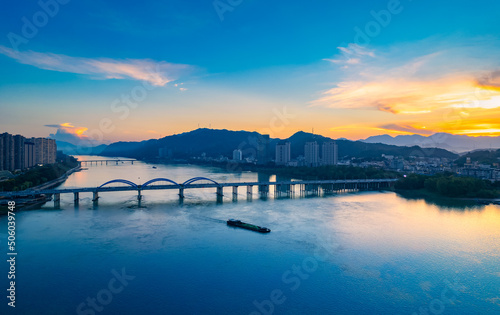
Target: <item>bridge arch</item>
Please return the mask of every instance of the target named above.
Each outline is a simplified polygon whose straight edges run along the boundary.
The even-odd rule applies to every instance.
[[[210,181],[211,182],[219,186],[221,185],[217,182],[211,179],[204,177],[194,177],[184,182],[182,185],[189,185],[197,181],[204,180]]]
[[[151,180],[150,180],[143,184],[142,187],[145,187],[156,182],[162,181],[166,181],[171,183],[177,186],[179,186],[181,185],[172,180],[164,178],[156,178]]]
[[[107,185],[114,183],[123,183],[133,187],[137,189],[139,187],[136,184],[130,181],[122,179],[116,179],[107,182],[98,187],[97,189],[99,189]]]

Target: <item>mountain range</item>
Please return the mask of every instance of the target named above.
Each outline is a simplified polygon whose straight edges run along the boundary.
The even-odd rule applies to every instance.
[[[429,136],[413,135],[401,135],[394,137],[386,135],[373,136],[360,141],[367,143],[379,143],[402,146],[419,146],[424,148],[433,147],[444,149],[458,153],[466,152],[481,149],[496,149],[500,148],[500,137],[491,137],[485,136],[473,137],[465,135],[454,135],[446,133],[437,133]]]
[[[202,128],[188,132],[169,136],[158,139],[153,139],[136,142],[117,142],[104,147],[100,146],[93,149],[98,154],[106,156],[117,156],[144,159],[157,158],[161,148],[175,159],[185,159],[197,156],[201,156],[204,152],[207,157],[217,158],[221,156],[232,157],[233,150],[238,149],[242,150],[244,157],[256,157],[260,134],[256,132],[222,130]],[[336,139],[340,158],[379,158],[383,154],[407,157],[411,156],[444,157],[452,159],[458,158],[457,154],[438,148],[421,148],[417,146],[400,146],[377,143],[370,143],[359,141],[352,141],[344,139]],[[291,142],[291,155],[292,159],[304,154],[304,146],[306,142],[315,141],[321,146],[323,142],[334,140],[320,135],[300,131],[285,140]],[[269,140],[270,156],[274,158],[276,144],[282,139],[272,138]]]
[[[61,151],[66,154],[71,155],[98,155],[102,153],[103,151],[107,146],[108,145],[103,144],[92,147],[86,147],[78,146],[72,143],[64,141],[56,140],[57,148],[60,152]]]

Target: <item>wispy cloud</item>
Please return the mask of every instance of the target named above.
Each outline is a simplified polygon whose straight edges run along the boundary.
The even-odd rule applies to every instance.
[[[29,51],[19,52],[4,46],[0,46],[0,53],[14,59],[20,63],[34,66],[41,69],[62,72],[90,75],[94,78],[103,79],[128,79],[145,81],[155,86],[163,86],[172,81],[176,80],[181,74],[192,69],[190,65],[176,64],[160,61],[160,62],[148,59],[123,59],[123,60],[104,58],[99,58],[95,59],[80,57],[75,57],[59,54]]]
[[[366,57],[370,57],[374,58],[375,54],[373,50],[370,50],[365,47],[360,46],[356,44],[350,44],[345,47],[337,47],[341,53],[341,54],[337,56],[333,59],[323,59],[339,65],[344,69],[346,69],[353,65],[358,65],[362,63],[362,59]]]

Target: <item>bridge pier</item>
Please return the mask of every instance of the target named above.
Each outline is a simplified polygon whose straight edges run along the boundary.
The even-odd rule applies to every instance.
[[[280,195],[281,195],[285,194],[287,198],[290,198],[291,190],[291,185],[289,184],[283,184],[282,186],[281,184]]]
[[[224,185],[232,186],[232,191],[233,201],[237,201],[238,195],[238,186],[247,186],[247,200],[251,202],[253,195],[253,186],[258,185],[258,194],[262,199],[266,199],[269,195],[270,186],[274,186],[275,198],[281,197],[286,193],[288,197],[295,194],[296,185],[299,185],[300,194],[307,196],[314,194],[318,195],[325,194],[342,191],[353,192],[359,190],[368,190],[385,189],[394,185],[395,179],[331,180],[289,181],[271,182],[248,182],[226,183],[218,183],[212,180],[204,178],[197,177],[187,181],[181,185],[168,179],[158,178],[147,182],[146,185],[138,185],[128,180],[118,179],[107,182],[98,187],[94,187],[65,189],[50,189],[37,191],[38,193],[52,196],[55,208],[60,205],[60,194],[73,194],[75,206],[79,203],[79,194],[82,192],[92,192],[93,196],[92,200],[96,207],[99,197],[99,191],[137,191],[137,197],[140,205],[142,198],[142,189],[179,189],[179,198],[181,202],[184,197],[184,188],[193,189],[216,188],[217,201],[222,203]],[[11,198],[20,197],[24,197],[30,192],[16,192],[4,193],[0,192],[0,196],[6,196]],[[102,187],[114,182],[126,184],[132,187]],[[158,181],[166,181],[173,184],[163,185],[156,187],[150,187],[149,184]],[[193,184],[193,182],[203,179],[213,182],[209,184]],[[97,161],[82,161],[79,163],[88,165]]]
[[[320,185],[316,184],[313,184],[312,191],[315,196],[319,196],[320,194]]]
[[[269,193],[269,185],[259,185],[259,191],[261,196],[259,197],[263,198],[267,198],[267,197]]]
[[[238,195],[238,186],[233,186],[232,190],[233,192],[232,197],[233,195],[233,201],[237,201]]]
[[[93,198],[92,200],[95,207],[98,203],[98,197],[99,199],[98,191],[94,191],[93,194]]]
[[[247,200],[251,200],[252,198],[253,186],[249,185],[248,187],[247,185]]]
[[[74,204],[77,205],[79,204],[79,192],[74,192]]]
[[[59,208],[60,206],[60,193],[55,193],[53,197],[54,202],[54,206],[55,208]]]
[[[218,186],[217,189],[216,193],[217,197],[217,203],[222,203],[223,201],[223,186]]]

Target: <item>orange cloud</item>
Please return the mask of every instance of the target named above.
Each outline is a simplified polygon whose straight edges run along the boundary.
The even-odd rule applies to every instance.
[[[87,136],[82,134],[89,129],[85,127],[76,127],[74,126],[70,123],[64,123],[58,126],[58,127],[65,132],[69,134],[72,134],[77,136],[80,138],[86,138]]]
[[[346,48],[339,48],[340,54],[328,60],[340,70],[339,80],[333,87],[322,92],[310,105],[314,107],[323,107],[335,109],[335,113],[340,114],[348,120],[340,121],[345,124],[329,129],[336,136],[345,136],[359,138],[375,134],[387,133],[392,135],[403,134],[416,134],[427,135],[439,132],[446,132],[454,134],[483,135],[500,135],[500,69],[500,63],[493,56],[498,55],[498,47],[485,40],[478,39],[462,43],[439,42],[430,40],[375,51],[349,44]]]
[[[377,52],[357,45],[351,44],[346,47],[338,47],[342,54],[333,59],[325,59],[341,67],[344,73],[341,80],[332,88],[323,92],[319,98],[311,102],[311,106],[320,106],[338,109],[372,109],[397,114],[427,114],[443,108],[495,108],[500,107],[500,71],[490,72],[492,62],[498,66],[498,61],[489,62],[478,57],[481,47],[464,47],[444,48],[434,47],[433,43],[421,43],[421,46],[429,46],[426,53],[417,56],[414,51],[426,51],[420,47],[406,47]]]
[[[479,85],[474,77],[463,75],[456,75],[452,74],[441,78],[421,80],[402,77],[397,78],[380,76],[364,81],[353,81],[341,82],[337,86],[323,93],[323,97],[313,102],[311,105],[342,109],[373,109],[398,114],[426,114],[438,109],[453,107],[474,107],[493,108],[500,107],[500,87]],[[480,90],[488,90],[487,94]]]
[[[69,123],[61,123],[63,124],[49,125],[45,125],[46,127],[57,128],[56,133],[50,135],[50,137],[57,140],[71,143],[76,144],[80,144],[82,140],[88,140],[88,136],[84,134],[88,129],[87,127],[76,127]]]

